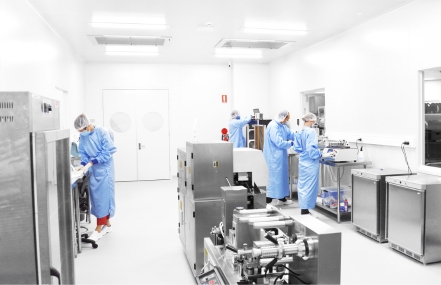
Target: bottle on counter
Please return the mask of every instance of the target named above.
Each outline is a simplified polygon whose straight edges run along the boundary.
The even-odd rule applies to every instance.
[[[360,150],[361,151],[359,151],[357,160],[361,162],[364,161],[364,160],[363,145],[362,147],[361,145]]]
[[[348,212],[348,201],[346,198],[344,201],[344,212]]]

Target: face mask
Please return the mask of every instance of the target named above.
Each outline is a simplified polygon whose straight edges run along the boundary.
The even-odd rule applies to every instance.
[[[81,132],[80,135],[81,137],[85,137],[90,135],[90,132],[85,130],[86,131]]]
[[[236,118],[237,119],[239,120],[240,119],[240,115],[237,115]]]

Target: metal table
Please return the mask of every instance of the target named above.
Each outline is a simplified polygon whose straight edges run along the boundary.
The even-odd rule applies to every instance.
[[[335,214],[336,212],[337,218],[337,222],[340,223],[342,214],[340,211],[340,189],[341,185],[340,180],[340,168],[343,168],[349,166],[364,166],[365,169],[367,165],[371,165],[372,163],[371,161],[355,162],[336,162],[325,160],[321,160],[319,161],[321,165],[321,167],[326,165],[331,167],[335,167],[337,170],[337,207],[335,210],[322,205],[316,202],[316,206]],[[321,168],[321,180],[323,184],[324,178],[324,174],[323,167],[322,167]],[[352,214],[351,213],[348,209],[348,215]]]
[[[298,179],[298,166],[299,158],[300,154],[294,152],[292,153],[288,153],[288,171],[289,179],[290,187],[289,185],[290,191],[290,197],[292,200],[293,186],[294,183],[293,183],[295,179]]]

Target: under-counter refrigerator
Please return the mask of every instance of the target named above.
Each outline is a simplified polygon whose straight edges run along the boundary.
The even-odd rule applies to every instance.
[[[392,169],[382,169],[371,168],[367,169],[352,169],[352,213],[351,220],[358,232],[367,236],[381,243],[387,242],[385,235],[386,213],[386,177],[393,175],[408,175],[407,171]]]
[[[59,130],[59,102],[28,92],[0,92],[0,233],[0,284],[74,284],[74,247],[70,171],[69,130]]]
[[[441,177],[432,175],[420,174],[415,175],[403,176],[391,176],[386,178],[387,186],[387,237],[391,248],[425,264],[441,261]]]

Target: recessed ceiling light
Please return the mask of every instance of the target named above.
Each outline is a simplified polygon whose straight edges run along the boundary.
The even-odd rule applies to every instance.
[[[92,23],[88,23],[93,27],[98,28],[107,28],[128,29],[149,29],[162,30],[166,29],[170,26],[169,25],[163,24],[154,24],[134,23],[123,23],[103,22],[90,22]]]

